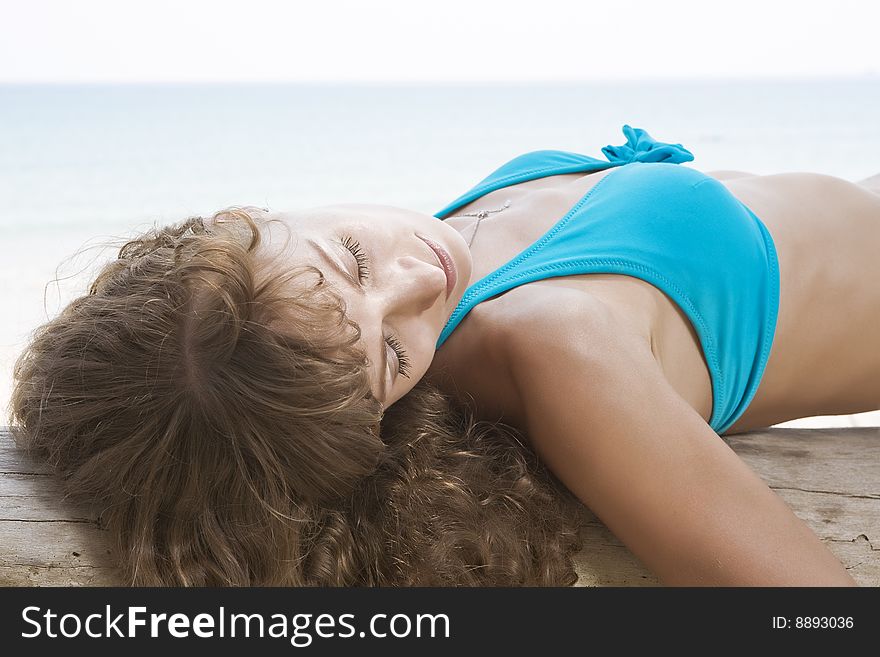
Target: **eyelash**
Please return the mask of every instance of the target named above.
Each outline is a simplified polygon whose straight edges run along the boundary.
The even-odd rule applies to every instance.
[[[358,273],[359,280],[362,281],[369,276],[369,269],[367,264],[368,260],[366,256],[362,251],[358,242],[354,240],[350,237],[346,236],[342,242],[343,246],[351,252],[357,261]]]
[[[368,259],[361,249],[359,243],[351,238],[350,236],[346,236],[342,241],[343,246],[350,251],[356,260],[358,268],[358,277],[361,282],[369,275]],[[410,368],[410,362],[406,352],[399,340],[394,336],[388,336],[385,341],[394,351],[397,357],[399,370],[400,375],[409,378]]]
[[[409,378],[410,366],[409,360],[404,349],[398,339],[394,336],[387,336],[386,341],[392,348],[395,352],[397,356],[399,368],[399,373],[403,376]]]

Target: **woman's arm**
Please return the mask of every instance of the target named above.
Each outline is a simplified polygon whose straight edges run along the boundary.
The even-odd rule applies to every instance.
[[[645,339],[620,328],[604,304],[596,300],[585,323],[583,306],[577,309],[577,331],[559,329],[568,323],[556,313],[551,327],[533,312],[505,338],[511,370],[524,410],[527,435],[544,462],[664,584],[680,586],[852,586],[857,584],[832,552],[668,384]]]

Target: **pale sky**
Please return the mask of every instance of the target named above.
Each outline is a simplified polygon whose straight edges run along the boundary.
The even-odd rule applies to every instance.
[[[423,2],[416,0],[247,0],[0,0],[0,82],[212,82],[263,81],[539,81],[677,78],[880,76],[880,3],[876,0],[651,0],[529,0],[450,0]]]

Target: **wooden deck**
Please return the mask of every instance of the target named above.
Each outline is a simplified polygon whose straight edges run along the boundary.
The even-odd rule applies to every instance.
[[[880,586],[880,427],[837,429],[800,429],[778,428],[723,438],[829,546],[861,586]],[[60,500],[59,484],[43,464],[33,463],[18,451],[5,428],[0,428],[0,585],[118,585],[120,581],[108,543],[93,511]],[[659,583],[595,516],[585,508],[582,529],[586,545],[577,559],[580,586],[655,586]]]

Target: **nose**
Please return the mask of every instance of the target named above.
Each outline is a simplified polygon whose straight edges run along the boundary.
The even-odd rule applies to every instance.
[[[397,314],[407,315],[420,314],[446,297],[446,276],[444,271],[434,263],[429,262],[416,256],[407,255],[398,257],[392,267],[388,269],[388,279],[378,292],[380,296],[379,305],[386,316]]]

